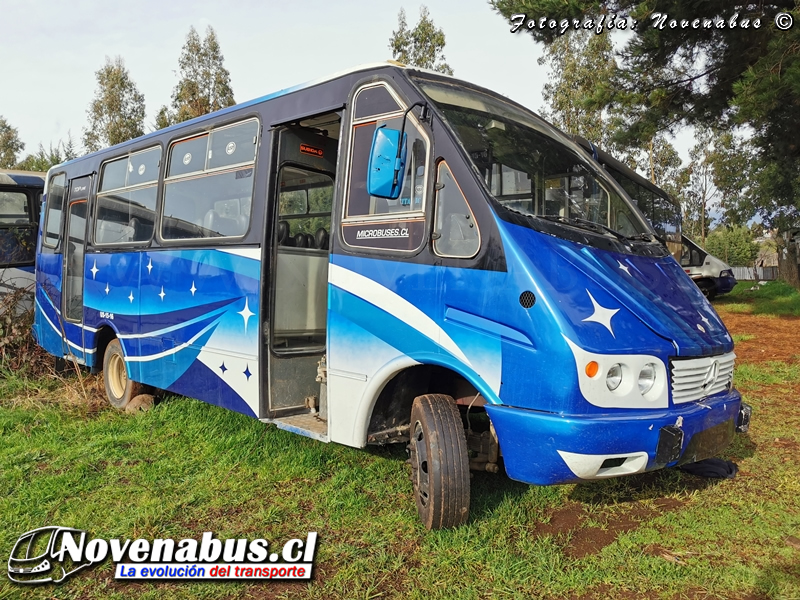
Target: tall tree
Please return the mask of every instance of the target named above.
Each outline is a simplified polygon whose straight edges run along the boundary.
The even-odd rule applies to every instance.
[[[454,70],[446,63],[443,51],[445,44],[445,34],[441,28],[437,28],[430,18],[428,8],[422,4],[420,8],[420,18],[414,29],[408,29],[405,12],[402,7],[398,14],[398,29],[392,32],[389,46],[392,51],[392,57],[405,64],[433,70],[445,74],[452,75]]]
[[[224,60],[216,33],[210,25],[202,41],[195,28],[191,26],[179,58],[179,80],[172,94],[172,110],[162,105],[156,116],[156,128],[161,128],[198,117],[235,104],[229,71],[224,67]]]
[[[97,86],[95,96],[87,110],[89,123],[84,132],[83,143],[87,151],[91,152],[144,135],[145,100],[144,95],[139,92],[120,56],[116,56],[113,60],[106,56],[106,64],[96,72]]]
[[[12,127],[4,117],[0,116],[0,168],[13,168],[16,163],[17,154],[23,150],[25,145],[19,138],[18,132],[17,128]]]
[[[588,36],[581,32],[571,32],[557,39],[545,49],[543,56],[539,58],[538,63],[549,67],[548,82],[544,85],[542,95],[547,105],[542,112],[555,125],[568,133],[577,134],[615,154],[610,139],[611,119],[603,107],[589,103],[597,88],[597,80],[610,77],[615,69],[612,47],[608,36]]]
[[[60,140],[55,146],[51,143],[48,150],[40,142],[39,149],[34,153],[28,155],[16,165],[16,169],[31,171],[46,172],[52,167],[68,160],[74,159],[79,155],[71,135],[68,131],[67,141]]]
[[[710,233],[706,241],[705,250],[732,266],[753,266],[753,263],[759,252],[759,245],[755,243],[753,233],[746,227],[740,225],[731,227],[718,227]]]
[[[683,191],[681,199],[683,204],[683,231],[690,237],[698,241],[701,245],[705,246],[706,237],[713,221],[710,212],[713,202],[718,199],[719,193],[714,181],[713,157],[715,149],[713,141],[716,133],[710,129],[699,130],[695,146],[690,151],[690,162],[685,171],[686,175],[685,180],[688,184]]]
[[[788,233],[800,224],[800,89],[800,0],[766,0],[758,2],[732,2],[728,0],[706,0],[694,3],[676,0],[489,0],[513,27],[548,45],[559,35],[558,28],[528,26],[530,16],[545,15],[559,22],[566,19],[608,28],[612,16],[634,18],[639,24],[628,36],[614,77],[601,84],[597,100],[628,115],[627,126],[618,132],[625,141],[650,139],[657,131],[673,131],[684,125],[716,126],[729,130],[738,126],[754,133],[749,143],[752,160],[748,205],[752,216],[759,215],[767,226]]]

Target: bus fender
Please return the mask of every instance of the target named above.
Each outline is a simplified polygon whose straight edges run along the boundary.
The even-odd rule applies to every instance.
[[[352,439],[356,447],[364,447],[367,443],[368,428],[376,402],[387,383],[401,371],[414,366],[423,365],[439,366],[450,370],[462,377],[477,389],[488,402],[495,404],[501,403],[498,397],[485,381],[474,373],[455,368],[453,364],[430,357],[422,362],[405,355],[390,360],[380,368],[368,379],[357,408],[352,417],[353,426]],[[343,415],[338,414],[332,418],[337,421],[341,418],[348,418]]]

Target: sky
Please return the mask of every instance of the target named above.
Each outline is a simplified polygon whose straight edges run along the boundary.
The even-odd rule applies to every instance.
[[[245,0],[176,2],[143,0],[134,3],[91,0],[32,0],[0,0],[0,18],[5,25],[0,40],[0,56],[4,57],[3,82],[0,92],[0,114],[16,129],[26,146],[19,158],[67,138],[68,132],[79,143],[87,123],[86,111],[96,91],[95,72],[104,65],[106,57],[121,56],[146,104],[145,132],[153,130],[157,108],[171,103],[171,93],[177,82],[178,59],[191,25],[203,36],[209,24],[216,31],[237,103],[362,64],[392,59],[388,41],[397,26],[398,10],[404,7],[410,28],[418,21],[420,3],[379,3],[367,0],[309,0],[294,2],[287,0]],[[547,69],[536,64],[542,50],[526,33],[510,33],[511,25],[484,0],[425,0],[432,19],[446,34],[444,56],[457,77],[496,91],[538,112],[542,107],[541,90],[547,79]],[[679,135],[677,147],[685,159],[692,139]]]

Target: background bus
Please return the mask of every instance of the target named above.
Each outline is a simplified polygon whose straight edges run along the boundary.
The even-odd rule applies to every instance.
[[[748,421],[733,383],[733,341],[717,315],[658,239],[643,215],[614,180],[573,141],[528,110],[492,92],[439,74],[388,63],[361,67],[213,113],[51,168],[36,261],[36,340],[49,352],[102,372],[111,404],[124,409],[150,386],[198,398],[318,440],[353,445],[408,443],[415,503],[428,529],[463,523],[469,515],[470,468],[498,472],[531,484],[557,484],[639,473],[715,455]]]
[[[665,191],[637,173],[606,152],[598,148],[580,136],[573,136],[586,151],[594,156],[637,204],[669,249],[673,256],[681,265],[707,298],[712,299],[718,295],[730,292],[737,283],[730,266],[704,250],[681,232],[682,213],[680,204]]]
[[[45,178],[45,173],[8,170],[0,170],[0,306],[3,306],[2,299],[9,293],[19,289],[32,288],[34,281],[34,265],[36,238]],[[27,303],[23,302],[17,308],[24,309]]]

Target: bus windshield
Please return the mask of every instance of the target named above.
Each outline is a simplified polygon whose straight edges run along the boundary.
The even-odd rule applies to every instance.
[[[501,205],[518,212],[573,226],[594,226],[594,230],[609,234],[608,229],[628,237],[652,232],[626,199],[617,192],[607,176],[577,152],[556,138],[555,130],[526,111],[482,92],[453,84],[416,79],[423,91],[440,109],[465,148],[473,164],[481,174],[490,192]]]

